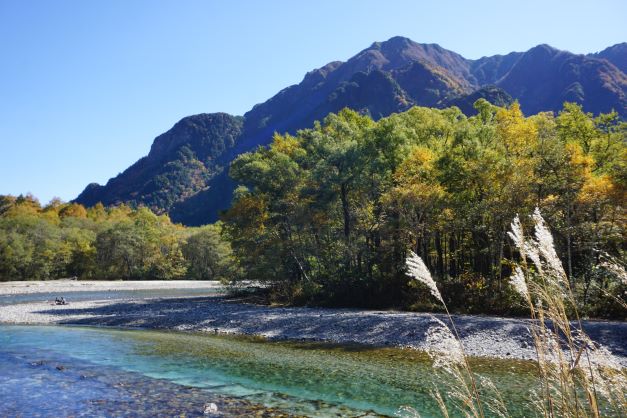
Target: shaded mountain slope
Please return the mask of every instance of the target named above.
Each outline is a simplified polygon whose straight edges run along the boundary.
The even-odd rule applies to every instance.
[[[623,42],[612,46],[605,49],[597,53],[592,54],[588,54],[588,57],[600,59],[605,59],[613,64],[620,70],[624,73],[627,73],[627,42]]]
[[[493,104],[498,106],[505,107],[514,102],[514,99],[505,91],[495,86],[484,86],[470,94],[452,98],[445,102],[446,107],[454,106],[458,107],[465,115],[475,115],[477,112],[473,104],[480,99],[484,99]]]
[[[506,55],[497,55],[489,57],[483,57],[472,62],[471,67],[472,74],[479,85],[494,84],[506,75],[524,54],[520,52],[513,52]]]
[[[149,153],[116,177],[111,179],[105,186],[90,184],[76,200],[86,205],[93,205],[99,202],[108,205],[123,203],[142,204],[160,213],[168,212],[175,202],[191,197],[207,187],[208,180],[223,169],[218,158],[228,149],[232,148],[241,134],[242,118],[222,113],[202,114],[186,117],[173,126],[170,130],[155,139]]]
[[[548,110],[559,110],[565,101],[580,103],[586,111],[596,113],[616,110],[624,116],[627,105],[627,76],[607,60],[600,60],[555,49],[547,45],[539,45],[524,53],[516,63],[496,84],[519,101],[524,112],[530,114]]]

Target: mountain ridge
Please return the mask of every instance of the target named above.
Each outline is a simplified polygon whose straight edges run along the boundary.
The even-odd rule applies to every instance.
[[[234,183],[227,176],[228,163],[237,155],[268,144],[274,133],[294,133],[331,113],[349,107],[378,119],[414,106],[446,107],[455,105],[468,114],[474,113],[473,102],[480,97],[499,105],[506,105],[517,99],[526,114],[559,110],[565,100],[581,103],[585,111],[596,113],[616,110],[624,119],[627,115],[627,77],[622,69],[627,59],[627,43],[616,44],[594,54],[574,54],[542,44],[528,50],[470,60],[437,44],[420,44],[399,35],[383,42],[375,42],[346,61],[334,61],[306,73],[300,83],[286,87],[264,102],[256,105],[242,116],[234,116],[223,113],[193,115],[182,119],[169,130],[156,138],[148,155],[102,186],[92,183],[74,201],[90,206],[100,202],[106,205],[125,203],[148,206],[160,213],[169,213],[174,221],[194,225],[215,221],[220,210],[229,206]]]
[[[588,54],[586,55],[595,58],[605,59],[613,64],[624,73],[627,73],[627,42],[623,42],[611,46],[603,50],[596,53]]]

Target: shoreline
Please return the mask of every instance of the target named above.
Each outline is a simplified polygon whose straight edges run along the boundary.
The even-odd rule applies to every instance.
[[[184,289],[197,289],[202,290],[223,289],[226,287],[218,281],[181,280],[119,281],[98,280],[84,281],[65,279],[60,280],[40,281],[16,281],[0,282],[0,296],[32,294],[37,293],[69,292],[102,291],[130,291],[153,290]]]
[[[0,306],[0,324],[31,325],[70,325],[181,331],[256,336],[272,340],[285,340],[367,345],[374,347],[405,347],[423,350],[427,348],[426,331],[437,323],[434,318],[447,322],[445,315],[408,312],[329,308],[289,307],[273,307],[250,304],[216,295],[216,296],[133,299],[112,299],[71,302],[67,305],[55,305],[48,302],[30,302]],[[535,352],[528,328],[531,321],[524,319],[467,315],[452,315],[466,352],[473,357],[530,360],[535,359]],[[627,366],[627,323],[614,321],[584,321],[584,327],[592,339],[608,348],[626,368]]]

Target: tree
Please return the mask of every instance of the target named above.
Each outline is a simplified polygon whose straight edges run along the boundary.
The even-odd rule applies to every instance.
[[[182,249],[187,265],[187,274],[189,278],[200,280],[220,280],[226,282],[232,281],[236,279],[238,273],[236,260],[233,254],[229,243],[222,237],[220,223],[199,228],[196,232],[192,233],[183,246]]]

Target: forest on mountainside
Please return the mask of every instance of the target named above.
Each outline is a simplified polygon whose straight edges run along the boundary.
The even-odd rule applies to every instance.
[[[267,300],[295,304],[436,309],[426,291],[406,276],[405,265],[408,249],[422,256],[445,296],[449,307],[459,312],[516,314],[523,311],[507,281],[520,255],[506,234],[517,213],[525,224],[537,206],[551,230],[582,313],[594,317],[619,317],[627,288],[624,272],[626,223],[624,207],[627,178],[627,124],[615,113],[592,116],[574,104],[566,104],[556,117],[550,112],[525,117],[516,103],[504,109],[481,99],[474,103],[478,114],[468,118],[456,107],[441,109],[418,107],[376,121],[355,111],[343,110],[294,135],[275,135],[271,145],[241,155],[231,164],[230,175],[239,185],[231,207],[216,224],[192,228],[172,223],[167,215],[158,215],[143,207],[97,205],[87,209],[80,204],[55,201],[43,206],[31,196],[0,196],[0,280],[61,278],[76,276],[82,279],[216,279],[232,282],[252,280],[268,284]]]

